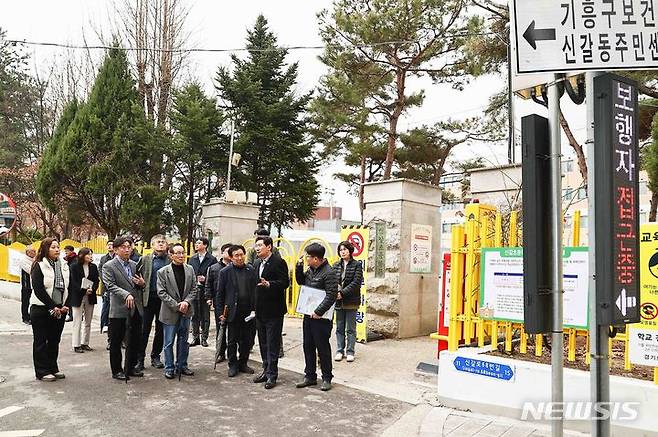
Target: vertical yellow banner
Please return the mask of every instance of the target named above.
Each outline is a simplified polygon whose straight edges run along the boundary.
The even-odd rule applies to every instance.
[[[356,337],[358,342],[366,343],[367,339],[366,321],[367,299],[367,272],[368,252],[369,230],[368,226],[354,225],[343,226],[341,230],[341,241],[349,241],[355,246],[354,259],[361,263],[363,270],[363,282],[361,288],[361,301],[357,313]]]
[[[629,326],[629,343],[630,361],[634,364],[653,366],[658,366],[658,224],[654,223],[641,224],[640,231],[640,310],[641,322]]]

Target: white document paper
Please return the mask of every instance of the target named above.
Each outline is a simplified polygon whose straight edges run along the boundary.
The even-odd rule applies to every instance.
[[[83,290],[92,289],[93,289],[93,282],[90,280],[86,278],[83,278],[82,281],[81,287]]]
[[[306,286],[302,286],[299,295],[296,308],[296,312],[307,315],[311,315],[324,299],[326,295],[325,290],[318,289]],[[335,307],[335,302],[322,316],[323,319],[332,320]]]

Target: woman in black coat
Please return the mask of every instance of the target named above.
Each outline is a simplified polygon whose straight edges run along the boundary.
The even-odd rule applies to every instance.
[[[338,252],[341,259],[333,265],[333,269],[338,278],[339,285],[336,306],[336,324],[337,352],[335,357],[335,361],[341,361],[345,356],[348,362],[354,362],[354,352],[356,340],[356,314],[361,301],[361,297],[360,292],[363,280],[363,272],[361,262],[354,259],[353,254],[355,249],[352,243],[348,241],[343,241],[338,246]]]
[[[92,318],[95,304],[97,303],[97,298],[96,294],[99,284],[99,274],[97,266],[93,262],[93,253],[90,248],[81,248],[78,254],[77,262],[70,267],[71,276],[70,295],[71,293],[70,302],[73,314],[73,326],[72,345],[75,352],[80,353],[93,350],[89,345]],[[84,327],[83,324],[83,315],[84,317]]]

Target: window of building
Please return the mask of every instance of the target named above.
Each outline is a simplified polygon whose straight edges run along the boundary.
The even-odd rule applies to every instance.
[[[573,171],[573,161],[563,161],[562,164],[562,173],[569,173]]]
[[[573,199],[573,190],[570,188],[566,188],[562,190],[562,195],[563,201],[569,201]]]
[[[640,195],[644,195],[648,194],[648,190],[647,181],[640,181],[639,184],[639,193]]]
[[[587,193],[585,188],[579,188],[577,192],[577,199],[580,200],[584,199],[587,197]]]

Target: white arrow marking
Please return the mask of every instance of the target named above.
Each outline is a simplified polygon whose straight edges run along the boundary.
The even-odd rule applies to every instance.
[[[3,417],[7,415],[11,414],[20,410],[24,408],[25,407],[19,406],[10,406],[0,410],[0,417]]]
[[[40,436],[46,429],[34,429],[32,430],[27,430],[5,431],[0,431],[0,437],[31,437]]]

